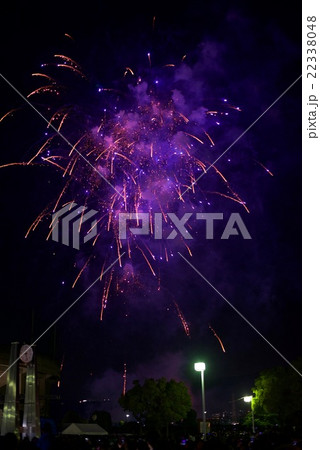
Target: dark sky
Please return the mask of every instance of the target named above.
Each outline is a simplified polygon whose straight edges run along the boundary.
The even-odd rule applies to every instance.
[[[240,114],[232,114],[219,131],[219,150],[224,151],[300,74],[300,12],[274,1],[265,3],[247,2],[243,6],[236,2],[174,2],[145,7],[133,1],[129,6],[94,0],[84,6],[75,1],[47,3],[37,7],[33,2],[12,2],[1,16],[1,73],[25,95],[34,85],[30,75],[55,53],[64,53],[79,61],[95,86],[106,85],[121,77],[125,66],[140,68],[148,64],[146,56],[150,50],[155,66],[176,61],[187,53],[191,93],[208,108],[216,99],[226,97],[243,110]],[[191,388],[195,407],[199,410],[199,376],[193,372],[193,364],[198,358],[206,361],[207,408],[209,412],[230,409],[232,394],[236,399],[249,392],[255,378],[262,369],[286,363],[176,254],[170,264],[162,269],[162,289],[159,294],[151,283],[147,268],[139,266],[142,287],[110,299],[103,321],[99,321],[101,290],[97,285],[56,325],[56,357],[64,362],[61,393],[65,408],[75,408],[79,400],[110,398],[114,419],[122,416],[116,409],[116,401],[121,392],[123,363],[128,363],[128,388],[134,378],[166,376],[182,380]],[[301,143],[300,122],[301,82],[297,83],[231,150],[218,165],[247,203],[251,213],[242,215],[253,240],[229,239],[197,242],[191,262],[291,362],[301,355],[301,301],[300,252],[301,217]],[[12,167],[1,170],[1,252],[2,260],[0,341],[4,346],[15,340],[30,342],[32,330],[32,310],[34,314],[33,338],[37,337],[97,277],[98,269],[92,269],[75,289],[71,289],[80,257],[76,251],[45,239],[47,227],[41,227],[28,238],[24,238],[27,229],[42,209],[55,198],[63,183],[58,172],[48,167]],[[41,145],[45,124],[27,105],[25,110],[0,124],[1,163],[24,161]],[[1,80],[1,114],[21,104],[21,99]],[[53,354],[53,333],[49,332],[38,344],[39,352]],[[177,302],[190,326],[190,337],[186,336],[172,301]],[[244,211],[220,199],[216,206],[227,213]],[[223,353],[218,341],[209,330],[208,323],[217,331],[227,351]],[[275,176],[270,176],[256,161],[268,167]],[[73,35],[75,42],[65,39],[64,32]],[[152,31],[152,17],[156,15],[156,28]]]

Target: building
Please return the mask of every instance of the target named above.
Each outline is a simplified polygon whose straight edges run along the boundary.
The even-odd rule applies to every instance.
[[[59,390],[60,368],[58,362],[48,356],[37,354],[34,359],[35,369],[36,391],[36,402],[40,417],[50,417],[53,403],[59,401]],[[17,387],[16,403],[17,413],[17,421],[19,426],[22,425],[24,409],[26,389],[27,364],[19,360],[18,364]],[[5,398],[7,379],[7,370],[9,365],[10,353],[10,345],[4,347],[0,347],[0,430],[2,421]]]

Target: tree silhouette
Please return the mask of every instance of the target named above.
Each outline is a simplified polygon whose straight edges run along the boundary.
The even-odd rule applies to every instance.
[[[90,418],[89,423],[95,423],[99,425],[106,430],[110,432],[112,427],[112,422],[110,413],[106,411],[102,410],[97,410],[92,413]]]
[[[131,412],[137,421],[138,421],[149,430],[157,431],[160,435],[165,428],[167,436],[169,423],[181,421],[186,417],[191,408],[191,398],[188,389],[184,383],[173,380],[167,381],[164,377],[158,380],[150,379],[145,380],[143,386],[136,380],[132,389],[128,390],[126,394],[119,399],[120,405],[126,410]]]
[[[291,425],[300,426],[302,405],[301,406],[302,392],[302,388],[301,377],[290,368],[280,366],[264,371],[256,378],[253,389],[254,394],[253,403],[254,412],[257,420],[276,422],[280,425]],[[301,368],[301,361],[297,361],[294,365],[299,369]]]

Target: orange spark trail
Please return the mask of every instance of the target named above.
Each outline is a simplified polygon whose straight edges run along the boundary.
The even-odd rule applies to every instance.
[[[80,75],[82,78],[86,78],[84,74],[78,69],[72,65],[64,64],[57,64],[57,67],[61,67],[71,70],[76,73]]]
[[[199,142],[199,143],[204,144],[204,142],[196,136],[186,132],[184,132],[185,134],[191,137]]]
[[[102,278],[104,273],[104,269],[106,262],[106,258],[105,256],[104,262],[102,266],[100,275],[99,280],[102,281]]]
[[[218,170],[216,166],[213,165],[213,167],[217,174],[222,178],[225,183],[228,183],[227,179],[226,179],[222,173]]]
[[[64,178],[68,171],[69,170],[69,175],[71,175],[73,171],[77,161],[79,159],[80,155],[78,153],[74,159],[70,158],[70,161],[67,166],[64,172],[63,176]],[[71,165],[71,169],[70,166],[70,164]],[[68,169],[70,168],[70,170]]]
[[[70,113],[65,113],[67,114],[64,114],[59,125],[58,130],[59,131],[60,131],[63,124],[65,120],[69,114]]]
[[[122,245],[120,240],[118,239],[120,238],[116,238],[117,250],[118,256],[119,266],[122,267],[121,253],[121,249]]]
[[[128,256],[131,260],[131,251],[130,242],[128,238],[127,242]]]
[[[190,337],[190,330],[189,326],[182,313],[176,301],[173,300],[173,302],[177,311],[178,316],[180,319],[185,332],[188,337]]]
[[[49,156],[51,157],[49,157],[44,158],[43,156],[43,161],[46,161],[62,170],[64,173],[65,168],[60,165],[52,160],[55,158],[59,158],[62,159],[62,157],[58,156]]]
[[[71,149],[71,152],[70,150],[69,156],[72,156],[70,155],[74,152],[73,151],[81,141],[85,136],[86,138],[87,133],[85,133],[73,146]]]
[[[0,118],[0,122],[1,122],[7,117],[13,114],[14,112],[19,110],[20,109],[22,108],[15,108],[13,109],[12,109],[5,114]]]
[[[195,162],[200,166],[202,170],[206,173],[206,167],[204,163],[200,160],[196,158],[195,157]]]
[[[54,93],[58,95],[59,95],[59,91],[51,85],[47,85],[36,89],[27,95],[27,98],[29,98],[33,95],[38,94],[49,92],[50,93]]]
[[[53,212],[55,212],[59,204],[61,199],[69,185],[71,181],[71,178],[70,178],[65,185],[62,190],[61,193],[60,193],[55,205],[53,209]],[[68,202],[71,203],[73,202]]]
[[[235,198],[226,194],[216,191],[208,191],[207,193],[211,194],[215,194],[229,199],[242,205],[249,214],[250,212],[250,211],[243,201],[241,199]]]
[[[154,271],[150,262],[143,251],[139,246],[136,247],[139,249],[147,263],[153,275],[156,276],[155,272]]]
[[[54,55],[54,57],[62,59],[65,61],[69,62],[70,63],[75,67],[79,69],[81,69],[81,66],[75,61],[69,57],[68,57],[64,55],[61,55],[58,54]]]
[[[258,164],[264,169],[265,169],[265,170],[270,176],[274,176],[272,172],[260,162],[256,160],[253,160]]]
[[[98,233],[94,239],[92,243],[92,246],[96,246],[95,245],[98,239],[101,235],[101,233]]]
[[[26,233],[25,238],[27,238],[30,232],[35,230],[37,226],[38,226],[42,219],[47,213],[47,209],[49,208],[45,208],[37,217],[30,226]]]
[[[127,378],[127,367],[125,362],[124,364],[123,381],[123,386],[122,395],[124,396],[126,394]]]
[[[86,262],[80,271],[74,282],[72,286],[72,288],[74,288],[81,275],[87,266],[92,257],[92,255],[91,255]]]
[[[47,79],[53,83],[57,82],[50,76],[46,74],[40,73],[32,73],[32,76],[42,77]]]
[[[70,34],[66,33],[65,32],[64,36],[67,37],[73,41],[74,41],[74,39]]]
[[[153,260],[157,259],[155,257],[155,256],[150,249],[144,242],[143,244],[149,253]]]
[[[124,78],[126,76],[129,71],[131,75],[134,76],[134,72],[133,71],[130,67],[126,67],[126,69],[124,73]]]
[[[136,166],[136,164],[134,162],[124,155],[117,152],[114,152],[114,154],[119,156],[131,163],[132,165]]]
[[[186,123],[190,122],[189,121],[189,119],[184,115],[180,112],[177,113],[182,117],[182,118],[185,122]]]
[[[4,168],[12,166],[20,166],[18,165],[25,166],[29,164],[25,162],[19,162],[21,163],[16,162],[14,163],[8,163],[0,166],[0,170],[2,168]]]
[[[214,329],[209,325],[209,329],[213,332],[214,336],[217,338],[224,353],[225,352],[226,352],[222,342],[218,335],[216,333]]]
[[[78,228],[78,232],[80,235],[81,228],[83,221],[83,217],[85,213],[85,208],[84,208],[81,213],[81,215],[80,220]],[[86,202],[85,200],[84,207],[86,207]]]
[[[227,195],[216,192],[215,193],[225,197],[228,198],[229,198],[241,204],[249,214],[250,212],[248,208],[245,203],[240,197],[231,187],[228,181],[227,180],[219,170],[214,165],[212,166],[216,172],[223,180],[228,188],[231,192],[233,194],[234,198]]]
[[[53,138],[54,137],[51,137],[46,140],[46,141],[41,147],[38,151],[27,163],[28,165],[40,154],[44,151],[47,145],[49,145],[49,144]]]
[[[188,251],[190,256],[192,256],[192,253],[190,248],[185,242],[184,240],[183,242]]]
[[[110,288],[113,276],[113,271],[112,269],[108,283],[106,281],[104,288],[101,304],[100,321],[102,321],[104,309],[106,308],[107,303],[109,295]]]
[[[215,146],[215,144],[212,139],[210,135],[205,131],[204,130],[205,135],[206,135],[213,146]]]

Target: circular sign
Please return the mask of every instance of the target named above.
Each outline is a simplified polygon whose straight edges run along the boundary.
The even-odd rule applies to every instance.
[[[20,360],[24,362],[24,363],[28,363],[32,360],[33,356],[33,351],[31,347],[28,345],[26,344],[22,346],[20,350]]]

